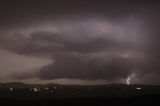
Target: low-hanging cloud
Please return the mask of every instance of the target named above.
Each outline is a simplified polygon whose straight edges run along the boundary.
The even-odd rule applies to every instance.
[[[160,74],[159,59],[159,36],[158,23],[157,25],[159,14],[153,10],[159,9],[158,4],[151,4],[153,8],[148,8],[148,4],[144,4],[140,6],[135,2],[132,4],[128,3],[128,5],[124,4],[116,4],[113,2],[108,2],[108,4],[103,1],[96,5],[94,3],[84,7],[84,10],[80,6],[81,3],[65,4],[61,7],[49,5],[50,4],[62,4],[58,2],[42,4],[40,3],[37,8],[40,7],[38,12],[35,5],[31,5],[28,10],[26,6],[20,8],[23,8],[27,15],[16,12],[17,8],[10,10],[9,15],[3,13],[1,20],[4,25],[0,25],[1,30],[0,43],[0,49],[2,49],[18,55],[23,55],[31,57],[42,57],[53,61],[51,63],[46,65],[39,69],[35,73],[30,70],[26,73],[15,73],[9,77],[16,79],[25,79],[38,78],[41,80],[50,80],[62,78],[89,80],[106,80],[109,82],[117,82],[122,79],[125,80],[130,74],[135,73],[136,77],[135,83],[152,83],[159,84],[160,79],[156,76]],[[71,4],[74,8],[75,9],[69,8]],[[33,9],[33,12],[28,11]],[[22,5],[18,3],[17,6]],[[11,14],[13,11],[15,15]],[[15,7],[11,5],[12,8]],[[27,17],[22,17],[23,15]]]
[[[124,23],[120,25],[108,24],[106,19],[103,23],[99,20],[95,20],[91,22],[82,21],[79,23],[74,23],[62,25],[56,26],[59,32],[55,32],[51,30],[48,31],[44,30],[39,30],[31,32],[18,48],[13,50],[14,52],[25,55],[41,56],[47,57],[53,60],[54,62],[40,69],[39,73],[36,75],[41,79],[47,80],[50,79],[67,78],[76,79],[95,80],[99,79],[113,81],[119,79],[124,79],[135,69],[139,68],[137,61],[141,61],[145,58],[145,54],[143,50],[140,49],[145,45],[145,40],[135,40],[138,39],[128,34],[133,34],[135,30],[138,33],[137,37],[142,33],[137,29],[132,30],[133,26],[129,26],[125,27],[125,24],[129,24],[134,25],[134,20],[129,21],[129,23],[124,22]],[[87,26],[92,26],[87,29],[83,28]],[[71,25],[70,28],[65,28],[69,25]],[[104,29],[102,31],[102,25]],[[96,28],[96,31],[92,30]],[[98,22],[98,27],[96,26]],[[127,37],[129,36],[133,39]],[[107,28],[111,28],[108,30]]]

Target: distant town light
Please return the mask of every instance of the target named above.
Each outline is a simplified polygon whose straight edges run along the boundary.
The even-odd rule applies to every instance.
[[[15,89],[11,88],[10,87],[10,91],[13,91]]]
[[[44,90],[49,90],[49,88],[44,88]]]
[[[33,88],[33,89],[36,93],[38,90],[37,88]]]
[[[56,90],[57,88],[55,85],[54,89]]]
[[[140,90],[143,88],[138,87],[135,89]]]
[[[53,90],[50,90],[50,93],[53,93]]]

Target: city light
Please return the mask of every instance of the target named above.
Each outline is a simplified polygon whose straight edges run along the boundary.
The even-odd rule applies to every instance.
[[[138,87],[135,89],[140,90],[143,88]]]
[[[44,88],[44,90],[49,90],[49,88]]]
[[[13,91],[15,89],[11,88],[10,87],[10,91]]]
[[[55,85],[54,89],[56,90],[57,88]]]

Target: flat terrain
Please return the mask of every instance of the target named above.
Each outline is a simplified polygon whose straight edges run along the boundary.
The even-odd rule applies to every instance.
[[[156,86],[138,85],[133,85],[117,84],[105,85],[89,86],[69,85],[59,85],[55,84],[41,85],[30,85],[19,83],[1,83],[0,86],[0,106],[11,106],[15,105],[28,106],[37,106],[60,105],[77,105],[75,106],[84,105],[98,105],[96,106],[105,105],[129,105],[148,104],[153,105],[159,102],[160,98],[160,86]]]

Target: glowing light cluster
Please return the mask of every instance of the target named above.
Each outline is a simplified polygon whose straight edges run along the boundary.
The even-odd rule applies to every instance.
[[[32,91],[36,92],[40,91],[40,88],[31,88],[30,91]]]

